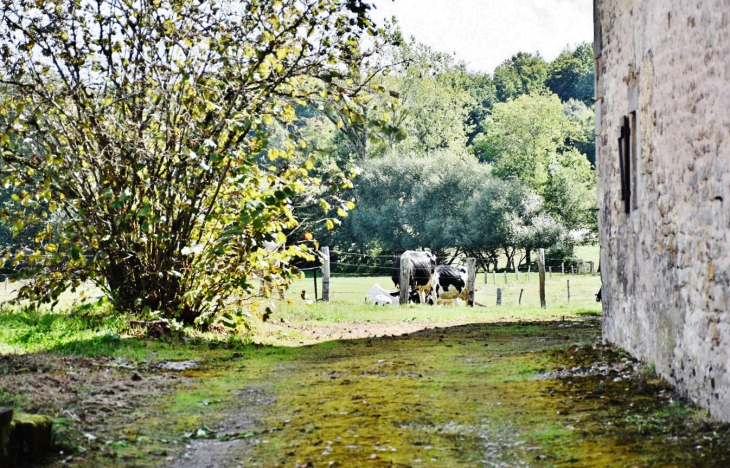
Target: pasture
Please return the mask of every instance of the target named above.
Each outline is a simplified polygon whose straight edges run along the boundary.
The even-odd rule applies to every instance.
[[[475,301],[484,306],[468,307],[463,304],[459,306],[432,306],[411,304],[406,308],[413,317],[435,321],[459,318],[467,321],[532,320],[558,319],[564,316],[600,315],[602,305],[594,300],[601,285],[600,275],[567,274],[553,273],[552,277],[546,275],[546,309],[540,309],[538,274],[534,272],[529,275],[520,272],[519,281],[514,273],[507,273],[507,282],[503,273],[487,274],[487,284],[484,283],[484,273],[478,273],[476,281]],[[282,306],[282,314],[286,316],[336,322],[347,321],[391,321],[402,314],[394,314],[390,307],[378,307],[365,304],[364,300],[368,290],[376,283],[388,290],[396,291],[390,276],[364,277],[334,275],[331,280],[330,289],[330,303],[318,302],[308,307],[301,298],[302,290],[314,300],[314,281],[311,276],[295,283],[286,297],[295,304]],[[502,289],[502,306],[496,306],[497,288]],[[321,300],[322,289],[320,276],[317,287],[318,296]],[[568,303],[567,288],[569,280],[571,296]],[[520,305],[520,291],[523,298]]]

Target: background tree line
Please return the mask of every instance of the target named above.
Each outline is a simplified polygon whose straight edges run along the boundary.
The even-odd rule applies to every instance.
[[[368,57],[354,74],[338,78],[341,85],[367,89],[365,101],[322,104],[314,102],[296,109],[301,118],[296,129],[309,143],[307,151],[319,155],[317,169],[326,173],[327,162],[358,171],[350,199],[357,207],[335,231],[319,223],[304,224],[317,240],[340,251],[367,254],[396,253],[406,249],[428,248],[443,256],[466,254],[478,258],[483,267],[494,265],[501,254],[529,263],[531,250],[541,247],[552,249],[551,258],[570,258],[574,245],[595,242],[597,229],[595,202],[593,83],[593,46],[587,43],[565,51],[550,63],[537,54],[518,53],[496,68],[493,74],[468,71],[465,65],[418,42],[404,39],[395,24],[389,24],[380,41],[364,54]],[[299,213],[303,219],[317,220],[304,210]]]

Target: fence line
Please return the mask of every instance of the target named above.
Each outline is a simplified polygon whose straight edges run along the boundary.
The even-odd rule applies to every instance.
[[[327,247],[323,247],[320,252],[323,266],[302,269],[299,271],[314,271],[315,300],[317,296],[317,270],[322,272],[322,301],[330,301],[330,286],[332,267],[360,267],[372,270],[386,270],[392,273],[395,267],[338,262],[330,262],[330,252]],[[468,279],[466,284],[469,299],[467,303],[472,306],[481,305],[475,301],[475,286],[477,281],[476,276],[478,272],[476,266],[476,258],[467,258]],[[544,249],[538,249],[537,254],[539,277],[539,295],[541,307],[546,307],[545,294],[545,274]],[[399,284],[408,285],[409,271],[412,267],[411,262],[401,262],[401,269],[399,276]],[[530,278],[531,268],[528,264],[527,281],[521,281],[519,276],[520,270],[515,268],[513,273],[515,281],[511,284],[521,285],[531,283]],[[404,305],[409,303],[408,291],[409,287],[405,285],[400,293],[399,302]],[[504,292],[503,288],[496,288],[498,305],[501,305]],[[586,263],[593,263],[589,261],[582,263],[584,273],[581,275],[581,270],[578,266],[577,275],[588,276]],[[349,291],[337,290],[334,294],[362,294],[364,291]],[[522,305],[525,288],[520,288],[517,305]],[[363,277],[363,274],[336,273],[342,277]],[[568,303],[571,299],[570,281],[568,280],[566,284]],[[484,285],[488,282],[488,271],[481,269],[484,276]],[[509,283],[506,268],[504,274],[505,283]],[[496,272],[492,272],[494,286],[496,286]],[[576,272],[573,267],[571,272],[574,277]],[[365,255],[357,254],[359,256],[365,257]],[[509,290],[514,286],[508,286]],[[552,298],[557,297],[553,293]]]

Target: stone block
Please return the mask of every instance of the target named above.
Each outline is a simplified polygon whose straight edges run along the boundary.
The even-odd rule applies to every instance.
[[[0,413],[0,467],[12,467],[39,459],[50,450],[52,442],[52,420],[47,416],[14,413],[12,409],[2,409]]]
[[[10,461],[10,437],[11,425],[13,417],[13,408],[2,408],[0,411],[0,467],[8,466]]]
[[[16,448],[18,459],[24,461],[37,459],[42,456],[50,449],[52,441],[52,420],[49,416],[22,414],[14,417],[12,424],[13,437]]]

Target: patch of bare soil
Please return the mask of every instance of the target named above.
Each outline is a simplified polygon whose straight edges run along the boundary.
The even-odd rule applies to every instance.
[[[12,393],[0,393],[0,406],[20,405],[25,412],[48,415],[56,419],[55,428],[58,447],[41,465],[53,466],[66,464],[85,457],[91,451],[101,452],[113,456],[113,446],[106,443],[125,438],[125,429],[144,416],[146,410],[155,405],[161,397],[173,390],[180,379],[172,372],[162,372],[155,366],[149,364],[102,357],[91,358],[75,356],[63,357],[40,353],[36,354],[0,356],[0,388]],[[20,396],[16,402],[11,399],[11,394]]]
[[[217,424],[216,433],[221,434],[255,434],[258,430],[260,433],[262,423],[259,419],[264,412],[270,410],[276,399],[274,391],[252,386],[243,388],[229,404],[228,416]],[[251,448],[255,439],[248,437],[229,440],[209,439],[193,439],[186,444],[181,454],[171,468],[212,468],[232,466],[236,466],[236,461],[240,456]]]
[[[394,322],[383,323],[363,322],[349,322],[330,325],[320,325],[312,324],[294,325],[286,323],[284,326],[298,331],[310,339],[315,340],[330,340],[353,339],[374,338],[391,336],[391,337],[404,335],[435,327],[434,323],[427,322],[415,322],[404,322],[400,323]],[[455,325],[458,323],[439,322],[438,326],[450,326]]]
[[[271,324],[282,330],[294,330],[302,334],[309,344],[320,341],[395,337],[438,328],[450,328],[470,324],[463,320],[445,320],[436,322],[428,321],[376,322],[344,322],[326,325],[322,325],[314,323],[300,323],[294,324],[282,319]],[[573,318],[572,320],[579,322],[582,320]],[[492,322],[498,323],[497,319]],[[526,324],[530,322],[519,322]]]

